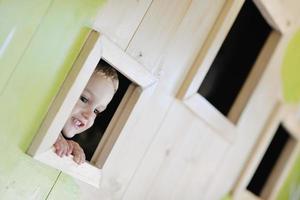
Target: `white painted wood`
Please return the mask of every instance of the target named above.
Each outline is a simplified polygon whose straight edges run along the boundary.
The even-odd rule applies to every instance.
[[[152,0],[138,0],[140,1],[132,0],[121,1],[119,0],[107,0],[104,5],[98,13],[93,24],[93,28],[104,34],[117,44],[121,49],[125,50],[141,22],[147,10],[151,4]]]
[[[215,133],[213,132],[206,131],[205,124],[203,124],[196,122],[197,124],[194,130],[191,130],[188,134],[192,134],[197,135],[201,137],[201,141],[197,140],[191,142],[185,146],[186,150],[180,154],[186,154],[186,157],[191,159],[185,159],[186,164],[187,166],[176,183],[173,188],[171,185],[169,187],[172,192],[172,195],[170,199],[180,200],[183,199],[189,199],[193,200],[202,199],[205,193],[210,185],[211,178],[215,176],[215,173],[219,168],[220,163],[223,161],[223,156],[227,151],[229,144],[227,143]],[[193,145],[197,146],[190,152],[186,151]],[[204,134],[199,134],[199,130],[203,130]]]
[[[166,52],[165,51],[167,47],[170,43],[176,31],[188,9],[191,4],[192,0],[165,0],[163,1],[153,1],[146,14],[142,22],[138,28],[126,51],[128,53],[135,59],[139,62],[143,64],[149,71],[154,72],[159,65],[161,60],[164,56]]]
[[[94,186],[98,188],[100,183],[101,175],[101,170],[98,168],[86,162],[80,165],[79,165],[73,161],[73,157],[72,155],[68,156],[60,157],[54,152],[54,148],[52,148],[42,153],[35,155],[34,158],[42,162],[43,163],[60,170],[67,174],[72,176],[84,182]]]
[[[136,144],[136,149],[143,150],[143,146],[149,145],[149,141],[150,135],[156,134],[159,135],[163,133],[151,132],[156,130],[154,126],[162,120],[161,116],[174,99],[179,83],[183,78],[182,74],[193,60],[199,46],[204,40],[203,35],[207,34],[214,21],[213,19],[222,5],[222,1],[212,1],[208,2],[198,1],[193,1],[186,15],[179,26],[169,47],[165,57],[162,61],[162,66],[160,67],[163,72],[160,78],[157,91],[153,94],[156,96],[152,98],[150,108],[145,110],[145,114],[141,120],[136,124],[137,130],[145,134],[144,136],[136,135],[135,139],[139,142],[143,136],[142,142],[144,143],[132,142],[133,138],[128,137],[127,141],[130,141],[130,144]],[[141,170],[137,171],[136,174],[125,193],[125,199],[144,199],[139,196],[137,197],[131,196],[145,193],[152,188],[146,187],[149,183],[148,179],[140,178],[145,176],[151,178],[152,178],[151,164],[140,166]],[[185,187],[193,187],[193,194],[199,194],[196,192],[204,192],[198,189],[191,183]],[[180,129],[174,131],[174,138],[176,134],[184,134],[184,130]],[[119,146],[120,151],[128,152],[128,148],[126,148]],[[135,151],[134,154],[134,159],[143,153]],[[149,159],[152,163],[156,163],[156,158],[152,156],[153,160]],[[202,179],[200,175],[199,178],[204,181],[200,183],[205,183],[208,179]],[[193,116],[188,110],[184,109],[188,115]],[[173,122],[172,127],[177,127],[175,122]],[[134,160],[129,158],[130,154],[125,156],[130,160]],[[187,170],[187,174],[192,173],[191,171]],[[143,181],[134,181],[137,179],[142,180]],[[158,153],[160,151],[156,150],[154,152]],[[127,186],[120,185],[122,188]],[[122,198],[122,196],[117,196],[118,198]],[[181,119],[185,119],[183,115]],[[202,135],[198,131],[197,134]],[[118,159],[122,159],[121,155]],[[148,160],[146,155],[144,158]],[[201,140],[199,144],[201,147]],[[150,122],[149,119],[153,119]],[[151,173],[149,174],[149,169]]]
[[[147,104],[140,108],[141,114],[134,119],[124,130],[124,134],[121,134],[103,168],[103,175],[100,189],[96,191],[93,189],[88,190],[86,184],[82,183],[81,185],[83,197],[92,197],[97,196],[104,199],[122,199],[122,196],[125,194],[135,172],[152,142],[153,138],[157,133],[159,127],[164,118],[169,106],[174,99],[174,95],[176,94],[179,81],[183,78],[182,75],[186,69],[187,64],[192,62],[200,45],[204,40],[203,35],[208,34],[210,28],[214,22],[217,14],[222,6],[223,0],[213,1],[208,3],[203,1],[193,1],[185,17],[175,33],[174,39],[168,49],[168,54],[163,61],[162,70],[169,73],[162,73],[157,86],[153,94],[151,94]]]
[[[207,182],[214,173],[223,155],[228,144],[211,131],[205,124],[196,118],[179,102],[174,102],[154,140],[151,146],[141,164],[124,197],[126,199],[198,199],[207,186]],[[209,155],[214,154],[216,159],[212,159]],[[202,130],[201,134],[198,130]]]
[[[252,193],[248,191],[245,191],[245,192],[240,195],[241,196],[234,198],[237,200],[262,200],[262,199],[256,196]]]
[[[279,7],[281,7],[282,11],[282,12],[287,18],[288,22],[290,25],[291,30],[299,29],[298,28],[300,23],[299,14],[300,2],[297,0],[278,0],[277,2]]]
[[[227,140],[229,142],[233,142],[234,138],[236,134],[235,125],[230,122],[227,118],[212,105],[202,96],[200,94],[196,93],[191,96],[183,101],[184,103],[187,107],[204,121],[206,122],[209,127],[210,127],[216,132],[220,134],[220,136]]]
[[[286,32],[290,29],[291,23],[287,15],[289,13],[285,13],[279,1],[263,0],[253,0],[256,5],[259,9],[261,13],[265,19],[270,25],[271,27],[281,33],[285,33]]]
[[[105,60],[130,80],[138,85],[144,89],[153,84],[157,81],[157,78],[150,73],[139,63],[132,58],[127,54],[113,42],[106,37],[104,36],[102,41],[103,43],[103,59]]]

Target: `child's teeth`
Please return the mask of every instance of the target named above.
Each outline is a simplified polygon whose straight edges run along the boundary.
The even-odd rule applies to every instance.
[[[78,120],[75,120],[75,124],[76,126],[80,126],[81,124],[82,123]]]

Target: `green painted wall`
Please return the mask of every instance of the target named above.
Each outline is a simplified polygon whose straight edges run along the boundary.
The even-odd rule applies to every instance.
[[[278,195],[277,200],[299,200],[300,198],[300,157],[299,155],[295,163],[292,168],[291,172],[289,173],[288,177],[285,181],[285,182]]]
[[[283,62],[282,68],[282,72],[283,92],[286,103],[300,103],[300,30],[298,30],[291,39],[287,47]],[[300,154],[298,158],[293,166],[291,171],[288,176],[282,188],[281,189],[277,199],[280,200],[286,199],[293,200],[300,200]]]
[[[295,33],[295,34],[290,41],[286,50],[286,52],[283,60],[282,71],[283,92],[285,100],[289,103],[296,103],[300,102],[300,49],[300,30]]]
[[[88,32],[88,28],[92,23],[95,15],[104,0],[0,0],[0,114],[1,125],[0,130],[0,168],[0,183],[1,199],[44,199],[58,195],[59,189],[51,193],[51,189],[55,183],[66,183],[66,189],[71,191],[64,193],[64,199],[74,199],[79,194],[73,193],[76,186],[71,179],[63,178],[57,179],[59,172],[34,160],[25,153],[39,126],[42,121],[53,98],[59,89],[75,58]]]

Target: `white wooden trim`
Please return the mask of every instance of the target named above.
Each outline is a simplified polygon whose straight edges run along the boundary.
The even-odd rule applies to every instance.
[[[223,7],[222,10],[210,32],[199,53],[198,54],[196,59],[187,75],[187,76],[178,93],[177,96],[180,99],[185,99],[191,96],[197,92],[215,57],[228,33],[238,14],[245,0],[228,0]]]
[[[101,176],[101,170],[98,168],[86,162],[80,165],[76,164],[73,159],[72,155],[68,156],[60,157],[54,152],[54,148],[52,148],[42,153],[35,155],[34,158],[50,166],[60,170],[67,174],[77,178],[78,179],[89,184],[94,186],[98,188],[100,184]]]
[[[241,115],[247,104],[258,82],[262,75],[262,73],[267,66],[281,38],[281,35],[275,31],[271,33],[258,57],[256,62],[241,89],[237,97],[231,107],[227,116],[221,116],[222,114],[207,101],[199,94],[198,93],[199,88],[203,81],[209,69],[233,24],[245,1],[243,0],[230,0],[225,2],[222,10],[219,15],[206,40],[198,54],[196,59],[188,73],[181,87],[178,92],[177,97],[183,101],[185,105],[186,105],[213,128],[220,132],[223,136],[231,141],[234,139],[235,128]],[[257,0],[255,4],[263,5],[265,4],[265,0]],[[269,13],[269,7],[263,7],[266,9],[260,12]],[[268,14],[272,16],[272,11]]]
[[[289,23],[285,13],[284,12],[284,11],[277,1],[263,0],[253,0],[253,1],[256,5],[265,19],[271,27],[281,33],[284,33],[288,31],[289,29],[290,24]]]
[[[191,96],[183,101],[186,106],[199,117],[208,124],[211,128],[215,130],[215,132],[223,134],[221,136],[225,138],[227,141],[232,142],[234,138],[235,132],[236,130],[234,124],[233,124],[219,111],[212,105],[202,96],[200,94],[196,93]]]
[[[148,87],[155,83],[158,79],[154,76],[144,67],[126,53],[119,47],[106,37],[104,35],[103,40],[103,59],[106,61],[130,80],[138,85],[143,89]]]
[[[198,91],[199,87],[202,82],[221,46],[236,18],[245,0],[227,0],[223,8],[207,38],[187,76],[178,93],[178,98],[183,99],[187,98],[192,95]],[[272,28],[282,33],[287,28],[283,28],[280,21],[282,19],[281,15],[277,14],[276,10],[278,6],[275,8],[272,3],[268,2],[268,4],[266,0],[254,0],[255,3],[260,11]],[[275,21],[271,23],[269,21]]]
[[[246,191],[241,194],[241,197],[240,195],[238,199],[235,200],[262,200],[262,199],[258,197],[251,192],[246,190]]]

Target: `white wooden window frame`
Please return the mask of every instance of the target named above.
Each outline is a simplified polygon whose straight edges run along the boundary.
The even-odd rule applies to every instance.
[[[283,103],[278,103],[275,107],[263,131],[254,148],[254,150],[251,154],[242,173],[235,186],[233,192],[233,199],[262,200],[272,199],[276,199],[276,198],[294,163],[299,153],[300,147],[299,143],[300,139],[300,131],[299,118],[297,114],[298,109],[296,107],[284,105]],[[248,190],[247,191],[247,187],[252,178],[264,155],[276,132],[281,123],[291,136],[291,139],[287,143],[282,152],[265,184],[260,197],[257,196]]]
[[[288,26],[282,18],[282,16],[277,13],[278,8],[272,5],[266,0],[253,0],[270,26],[275,30],[270,34],[254,65],[231,108],[227,117],[225,116],[201,95],[197,92],[220,48],[232,26],[245,0],[229,0],[231,1],[226,1],[218,17],[197,57],[187,75],[181,87],[178,92],[177,97],[191,110],[217,132],[228,141],[233,141],[235,135],[237,122],[249,99],[255,88],[256,84],[252,84],[259,81],[260,75],[267,65],[275,49],[281,38],[281,34],[285,32]]]
[[[142,66],[106,37],[92,29],[89,35],[61,88],[54,100],[32,143],[27,152],[36,159],[61,171],[96,187],[99,187],[101,176],[101,169],[119,135],[128,130],[124,128],[133,123],[135,118],[137,118],[144,104],[155,88],[156,78]],[[103,59],[125,76],[132,82],[125,94],[94,154],[90,163],[86,161],[85,163],[78,165],[72,160],[72,156],[66,156],[61,158],[55,154],[53,146],[69,115],[80,96],[100,59]]]

